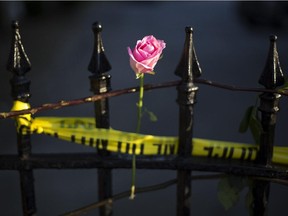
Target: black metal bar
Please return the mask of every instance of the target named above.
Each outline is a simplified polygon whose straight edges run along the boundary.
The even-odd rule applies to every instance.
[[[183,54],[179,64],[175,72],[175,74],[181,77],[181,82],[177,88],[178,92],[178,96],[177,101],[179,105],[179,144],[178,155],[182,157],[191,157],[192,147],[191,141],[193,136],[192,134],[193,124],[193,113],[194,109],[193,107],[195,102],[197,89],[199,88],[194,85],[193,79],[200,76],[201,72],[196,56],[195,50],[193,47],[193,31],[191,27],[185,27],[186,37],[185,41]],[[191,184],[190,180],[191,176],[191,170],[187,170],[179,169],[177,172],[177,216],[190,216],[190,210]]]
[[[204,157],[183,157],[174,155],[172,156],[143,156],[139,155],[137,158],[137,168],[142,169],[150,169],[173,170],[181,169],[182,170],[192,170],[212,172],[221,172],[241,176],[248,176],[263,177],[288,180],[288,176],[287,167],[278,166],[268,167],[264,165],[260,165],[253,163],[250,161],[228,160],[224,160],[220,158],[211,158],[208,160]],[[69,154],[62,153],[60,154],[33,154],[28,158],[23,160],[15,155],[0,155],[0,170],[18,170],[27,167],[35,169],[90,169],[101,168],[130,169],[132,164],[131,161],[131,157],[120,158],[116,155],[98,157],[95,153],[79,153]]]
[[[273,154],[274,136],[276,121],[276,115],[279,110],[278,106],[281,95],[272,93],[263,93],[259,96],[260,100],[259,110],[261,114],[261,119],[262,131],[260,137],[260,143],[259,152],[257,156],[257,162],[262,165],[270,167]],[[266,65],[262,74],[258,82],[263,85],[267,89],[274,89],[284,84],[284,77],[280,66],[278,54],[276,46],[277,36],[270,36],[270,47],[269,51]],[[269,199],[270,183],[265,181],[254,181],[253,194],[254,195],[253,206],[254,215],[268,215],[268,208]]]
[[[111,86],[110,82],[111,76],[106,72],[112,69],[105,55],[104,50],[103,44],[101,36],[102,26],[99,22],[94,23],[92,28],[94,33],[95,41],[93,54],[89,65],[88,70],[94,74],[88,78],[90,78],[91,91],[95,94],[105,93],[111,91]],[[103,200],[108,198],[112,196],[112,169],[98,169],[98,192],[99,200]],[[97,128],[104,128],[108,129],[110,127],[109,116],[109,99],[105,98],[94,103],[95,109],[95,119]],[[99,209],[100,215],[103,216],[112,216],[112,203],[108,203]],[[109,152],[105,150],[99,150],[98,152],[100,156],[106,156],[110,155]]]
[[[18,100],[24,102],[28,102],[30,95],[30,81],[24,76],[31,68],[31,64],[26,54],[23,46],[21,41],[21,37],[19,31],[19,25],[18,21],[14,21],[12,24],[13,37],[10,54],[7,65],[7,69],[13,73],[13,77],[10,81],[11,87],[11,93],[14,100]],[[32,167],[24,166],[19,169],[22,198],[23,215],[28,216],[35,215],[36,213],[35,195],[34,188],[34,179]],[[30,158],[31,152],[31,143],[30,134],[22,134],[18,127],[17,134],[17,138],[18,156],[20,160],[25,160]]]

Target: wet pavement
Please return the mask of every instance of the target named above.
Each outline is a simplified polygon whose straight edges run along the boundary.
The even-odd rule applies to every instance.
[[[103,26],[102,36],[106,54],[112,66],[112,86],[113,90],[139,85],[130,67],[126,46],[133,47],[136,41],[151,33],[168,44],[164,52],[164,56],[155,68],[156,76],[145,76],[145,83],[157,83],[179,79],[173,74],[182,53],[185,36],[184,28],[191,25],[194,30],[194,42],[197,54],[203,73],[201,78],[238,86],[260,87],[257,82],[264,67],[269,47],[269,36],[275,33],[278,37],[278,50],[283,71],[287,72],[288,36],[286,28],[259,27],[245,24],[243,14],[239,14],[239,2],[75,2],[68,4],[53,2],[43,3],[35,10],[30,9],[30,14],[25,14],[24,2],[8,3],[1,2],[2,14],[0,40],[0,65],[2,69],[0,99],[0,112],[8,111],[12,104],[9,81],[12,75],[6,69],[6,63],[10,49],[11,33],[10,24],[12,19],[19,19],[22,41],[32,64],[32,70],[26,75],[31,81],[31,105],[36,106],[41,104],[79,98],[91,95],[88,77],[90,73],[87,68],[92,54],[94,39],[91,27],[95,21],[100,21]],[[250,134],[238,134],[238,127],[246,108],[254,104],[258,94],[231,92],[199,84],[195,114],[194,137],[252,143],[253,139]],[[36,170],[35,175],[35,185],[38,215],[43,216],[57,215],[95,201],[97,197],[97,170]],[[175,88],[145,92],[144,104],[158,116],[157,123],[151,123],[147,118],[143,119],[141,132],[158,135],[177,135],[178,127],[178,111]],[[176,188],[174,186],[164,190],[146,194],[137,195],[136,200],[124,199],[115,203],[115,215],[127,216],[166,215],[176,215]],[[239,203],[231,210],[225,211],[217,199],[217,180],[193,181],[191,203],[192,215],[202,216],[207,215],[248,215],[245,205],[245,191],[241,195]],[[110,99],[111,124],[113,128],[125,131],[136,131],[136,108],[137,94],[118,97]],[[0,210],[7,216],[21,215],[21,203],[18,173],[13,171],[0,171]],[[90,152],[94,149],[37,135],[32,137],[33,153],[46,152]],[[14,124],[9,118],[0,122],[1,153],[9,154],[17,152]],[[165,181],[176,176],[175,171],[147,170],[137,170],[137,186],[144,186]],[[269,208],[270,215],[286,215],[282,211],[286,206],[287,187],[272,184]],[[93,104],[84,105],[40,113],[35,116],[93,116]],[[283,128],[287,127],[287,98],[282,99],[276,132],[276,145],[287,145],[288,138]],[[129,189],[131,170],[114,170],[113,175],[114,194]],[[93,211],[90,215],[98,215],[98,211]]]

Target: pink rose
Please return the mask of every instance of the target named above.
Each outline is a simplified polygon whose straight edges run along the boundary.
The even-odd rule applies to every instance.
[[[162,53],[162,51],[166,46],[165,42],[162,40],[157,40],[154,36],[150,35],[149,36],[145,36],[142,40],[138,40],[133,52],[131,50],[129,46],[128,49],[128,53],[130,57],[130,65],[133,70],[136,74],[137,78],[142,74],[148,73],[153,74],[154,74],[153,70],[159,59]]]

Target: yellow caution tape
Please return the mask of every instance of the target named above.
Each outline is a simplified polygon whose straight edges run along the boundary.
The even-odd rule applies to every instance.
[[[21,115],[19,121],[17,122],[23,125],[21,133],[33,133],[44,134],[68,141],[96,148],[97,149],[105,149],[112,152],[129,154],[144,155],[173,155],[178,153],[178,137],[168,136],[158,136],[139,134],[110,129],[101,129],[95,128],[95,119],[88,117],[38,117],[32,120],[31,116],[26,116],[24,119]],[[194,138],[191,144],[191,146],[193,141],[193,148],[191,154],[194,156],[199,156],[215,158],[249,160],[255,160],[258,150],[258,146],[249,144]],[[288,147],[276,147],[275,145],[272,160],[275,163],[284,164],[288,164]]]
[[[31,114],[24,114],[26,115],[21,115],[16,117],[17,130],[20,130],[20,127],[23,126],[29,127],[31,123],[30,123],[32,119]],[[13,106],[11,110],[11,111],[15,111],[24,110],[30,109],[30,104],[17,100],[15,102],[14,100]]]
[[[112,152],[129,154],[144,155],[172,155],[177,154],[178,148],[178,137],[166,136],[158,136],[139,134],[110,129],[101,129],[95,128],[95,119],[87,117],[39,117],[30,122],[30,128],[27,127],[27,131],[22,130],[22,133],[26,133],[30,131],[34,133],[50,135],[60,139],[96,148],[97,149],[105,149]],[[256,145],[240,143],[193,138],[193,149],[191,153],[194,156],[200,156],[216,158],[248,160],[255,160],[259,148]],[[288,147],[274,147],[273,163],[288,164]]]

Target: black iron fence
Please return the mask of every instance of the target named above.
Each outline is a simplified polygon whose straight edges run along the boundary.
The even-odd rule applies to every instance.
[[[249,90],[221,85],[200,79],[201,71],[193,43],[193,31],[191,27],[185,27],[186,35],[183,54],[174,74],[180,77],[179,81],[172,82],[161,85],[146,85],[145,89],[152,89],[172,86],[176,86],[178,93],[177,102],[179,106],[179,147],[177,155],[167,156],[158,155],[152,156],[141,155],[137,157],[137,169],[162,169],[175,170],[177,174],[177,180],[171,183],[177,183],[177,216],[184,216],[192,215],[190,207],[192,171],[207,171],[239,176],[253,177],[253,204],[251,208],[255,215],[267,215],[267,207],[269,203],[269,195],[270,179],[288,180],[287,168],[271,163],[274,143],[274,131],[276,123],[276,116],[279,109],[278,106],[281,94],[274,89],[284,84],[284,77],[280,67],[276,44],[276,36],[270,36],[270,48],[265,69],[258,80],[266,89],[249,89],[253,91],[263,92],[259,95],[260,103],[258,109],[261,116],[262,130],[260,136],[259,150],[255,161],[249,161],[228,159],[223,159],[216,156],[200,157],[191,156],[194,123],[193,118],[197,92],[201,83],[234,90],[244,91]],[[99,201],[106,201],[100,208],[100,216],[112,216],[112,202],[108,199],[113,197],[112,184],[112,169],[123,168],[131,169],[131,157],[117,154],[102,150],[93,153],[47,154],[31,154],[32,145],[30,133],[23,134],[20,127],[17,131],[18,155],[0,155],[0,170],[17,170],[20,175],[23,215],[36,215],[37,211],[34,187],[34,180],[33,170],[38,169],[79,169],[94,168],[98,170],[98,189]],[[109,97],[126,93],[132,93],[138,91],[138,87],[116,91],[111,91],[109,71],[111,67],[105,55],[101,37],[102,25],[97,22],[92,27],[95,37],[94,51],[88,69],[93,74],[89,77],[91,84],[91,90],[94,96],[68,102],[62,101],[58,103],[45,105],[31,109],[6,113],[1,113],[1,118],[6,118],[26,113],[35,113],[46,109],[52,109],[89,102],[94,102],[95,110],[96,127],[108,129],[110,125],[109,118]],[[16,20],[12,25],[13,34],[10,54],[7,69],[13,73],[11,81],[11,94],[14,100],[28,102],[30,95],[30,81],[25,76],[31,66],[28,58],[24,50],[19,31],[19,25]]]

